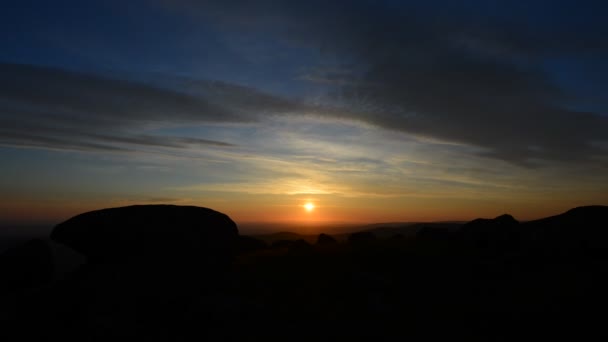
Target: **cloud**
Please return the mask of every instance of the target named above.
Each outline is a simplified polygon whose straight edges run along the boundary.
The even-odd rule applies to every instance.
[[[186,137],[141,135],[135,136],[126,136],[91,134],[83,135],[66,133],[63,137],[64,138],[49,136],[50,130],[42,130],[34,134],[29,133],[9,131],[4,129],[0,129],[0,145],[8,146],[31,147],[49,148],[60,149],[86,151],[94,151],[117,152],[136,151],[140,147],[155,147],[179,149],[183,148],[207,146],[224,147],[233,147],[237,145],[219,141]]]
[[[352,71],[344,68],[337,68],[327,67],[323,68],[319,67],[314,67],[307,70],[298,77],[299,80],[302,80],[321,84],[338,85],[349,85],[353,84]]]
[[[197,15],[227,31],[259,32],[259,40],[280,37],[286,43],[317,50],[330,61],[342,61],[347,72],[322,71],[314,66],[301,79],[335,87],[327,102],[340,103],[340,110],[326,110],[323,115],[345,117],[369,123],[387,129],[481,147],[486,156],[525,166],[537,165],[541,161],[599,162],[608,154],[607,149],[599,147],[608,140],[608,116],[585,110],[585,99],[556,81],[558,70],[551,70],[551,62],[565,60],[577,66],[608,57],[608,46],[604,43],[608,28],[597,14],[603,4],[591,1],[582,6],[556,5],[549,2],[523,6],[508,1],[454,3],[447,1],[434,1],[426,6],[419,2],[389,3],[355,1],[346,2],[313,1],[303,2],[260,1],[253,3],[242,1],[173,1],[170,6],[185,9],[189,15]]]
[[[602,39],[608,28],[577,21],[566,15],[579,9],[555,6],[540,20],[535,15],[544,13],[545,7],[521,8],[511,2],[478,3],[474,1],[459,5],[448,2],[388,4],[363,2],[323,2],[314,0],[305,2],[173,1],[166,4],[199,22],[216,26],[216,32],[247,32],[251,39],[265,40],[280,38],[283,44],[316,50],[334,63],[296,67],[308,71],[298,77],[300,81],[315,83],[332,90],[324,97],[311,99],[281,97],[252,88],[225,82],[163,77],[137,82],[42,67],[0,64],[0,122],[4,128],[2,144],[28,145],[109,150],[148,147],[185,148],[193,144],[225,148],[231,143],[202,138],[198,141],[175,137],[154,135],[149,132],[159,127],[223,122],[244,123],[261,123],[270,116],[291,115],[314,115],[359,121],[389,130],[432,139],[474,146],[481,155],[525,166],[534,166],[546,162],[605,163],[608,152],[608,116],[585,109],[585,98],[560,84],[549,66],[551,61],[565,59],[580,64],[592,58],[608,57],[608,50]]]
[[[313,113],[332,113],[329,109],[266,93],[249,87],[217,81],[198,80],[181,77],[155,75],[147,80],[127,80],[94,74],[40,66],[0,63],[0,145],[90,151],[120,152],[146,150],[153,148],[183,149],[196,147],[219,148],[236,147],[233,143],[196,136],[177,136],[157,133],[167,128],[190,127],[200,125],[259,123],[272,117],[290,115],[303,115]]]
[[[172,136],[147,133],[163,127],[218,122],[256,122],[262,114],[285,109],[287,105],[269,95],[258,94],[255,90],[216,82],[182,82],[183,89],[173,89],[139,82],[116,79],[52,68],[0,63],[0,144],[7,146],[17,146],[96,151],[127,151],[153,147],[181,149],[195,146],[218,147],[233,147],[231,143],[196,137]]]

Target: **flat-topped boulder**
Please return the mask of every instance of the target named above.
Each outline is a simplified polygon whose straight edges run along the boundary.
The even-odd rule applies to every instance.
[[[186,255],[190,257],[194,255],[223,259],[232,254],[234,246],[238,238],[238,230],[236,224],[225,214],[206,208],[191,206],[161,205],[136,205],[132,206],[97,210],[77,215],[56,226],[51,233],[51,240],[64,244],[86,256],[90,260],[121,260],[128,257],[157,256],[168,257],[176,255]]]

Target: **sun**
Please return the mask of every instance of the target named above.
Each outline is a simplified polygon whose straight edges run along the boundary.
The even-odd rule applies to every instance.
[[[313,203],[309,202],[308,202],[303,205],[304,209],[308,212],[312,212],[315,208],[315,205]]]

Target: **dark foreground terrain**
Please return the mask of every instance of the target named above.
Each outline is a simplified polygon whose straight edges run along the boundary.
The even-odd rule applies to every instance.
[[[351,340],[380,341],[456,339],[481,340],[507,340],[570,338],[579,340],[606,336],[606,312],[608,305],[608,207],[597,206],[576,208],[557,216],[521,224],[509,215],[469,222],[456,229],[435,225],[420,228],[414,236],[377,237],[371,232],[358,232],[339,242],[329,235],[320,235],[314,244],[303,240],[266,242],[238,234],[237,226],[226,215],[204,208],[168,206],[132,206],[82,214],[56,226],[49,240],[33,240],[0,255],[0,334],[13,340],[110,341],[121,339],[169,341],[192,340],[225,341],[288,341]]]

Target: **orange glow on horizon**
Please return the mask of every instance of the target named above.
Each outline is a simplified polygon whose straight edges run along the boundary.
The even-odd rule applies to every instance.
[[[347,224],[367,224],[389,222],[469,221],[480,217],[491,218],[507,213],[512,215],[519,221],[531,220],[562,213],[576,206],[606,202],[605,198],[599,196],[592,201],[586,202],[577,198],[549,203],[542,206],[535,205],[536,199],[522,199],[499,202],[480,202],[476,200],[462,200],[414,198],[381,198],[343,197],[330,195],[296,196],[232,194],[216,197],[174,200],[170,204],[193,205],[210,208],[226,214],[238,224],[260,223],[306,225]],[[37,224],[53,226],[81,213],[93,210],[137,204],[148,204],[145,200],[104,198],[99,199],[86,197],[75,199],[68,197],[59,199],[45,198],[30,199],[13,193],[9,200],[4,201],[0,206],[0,226]]]

